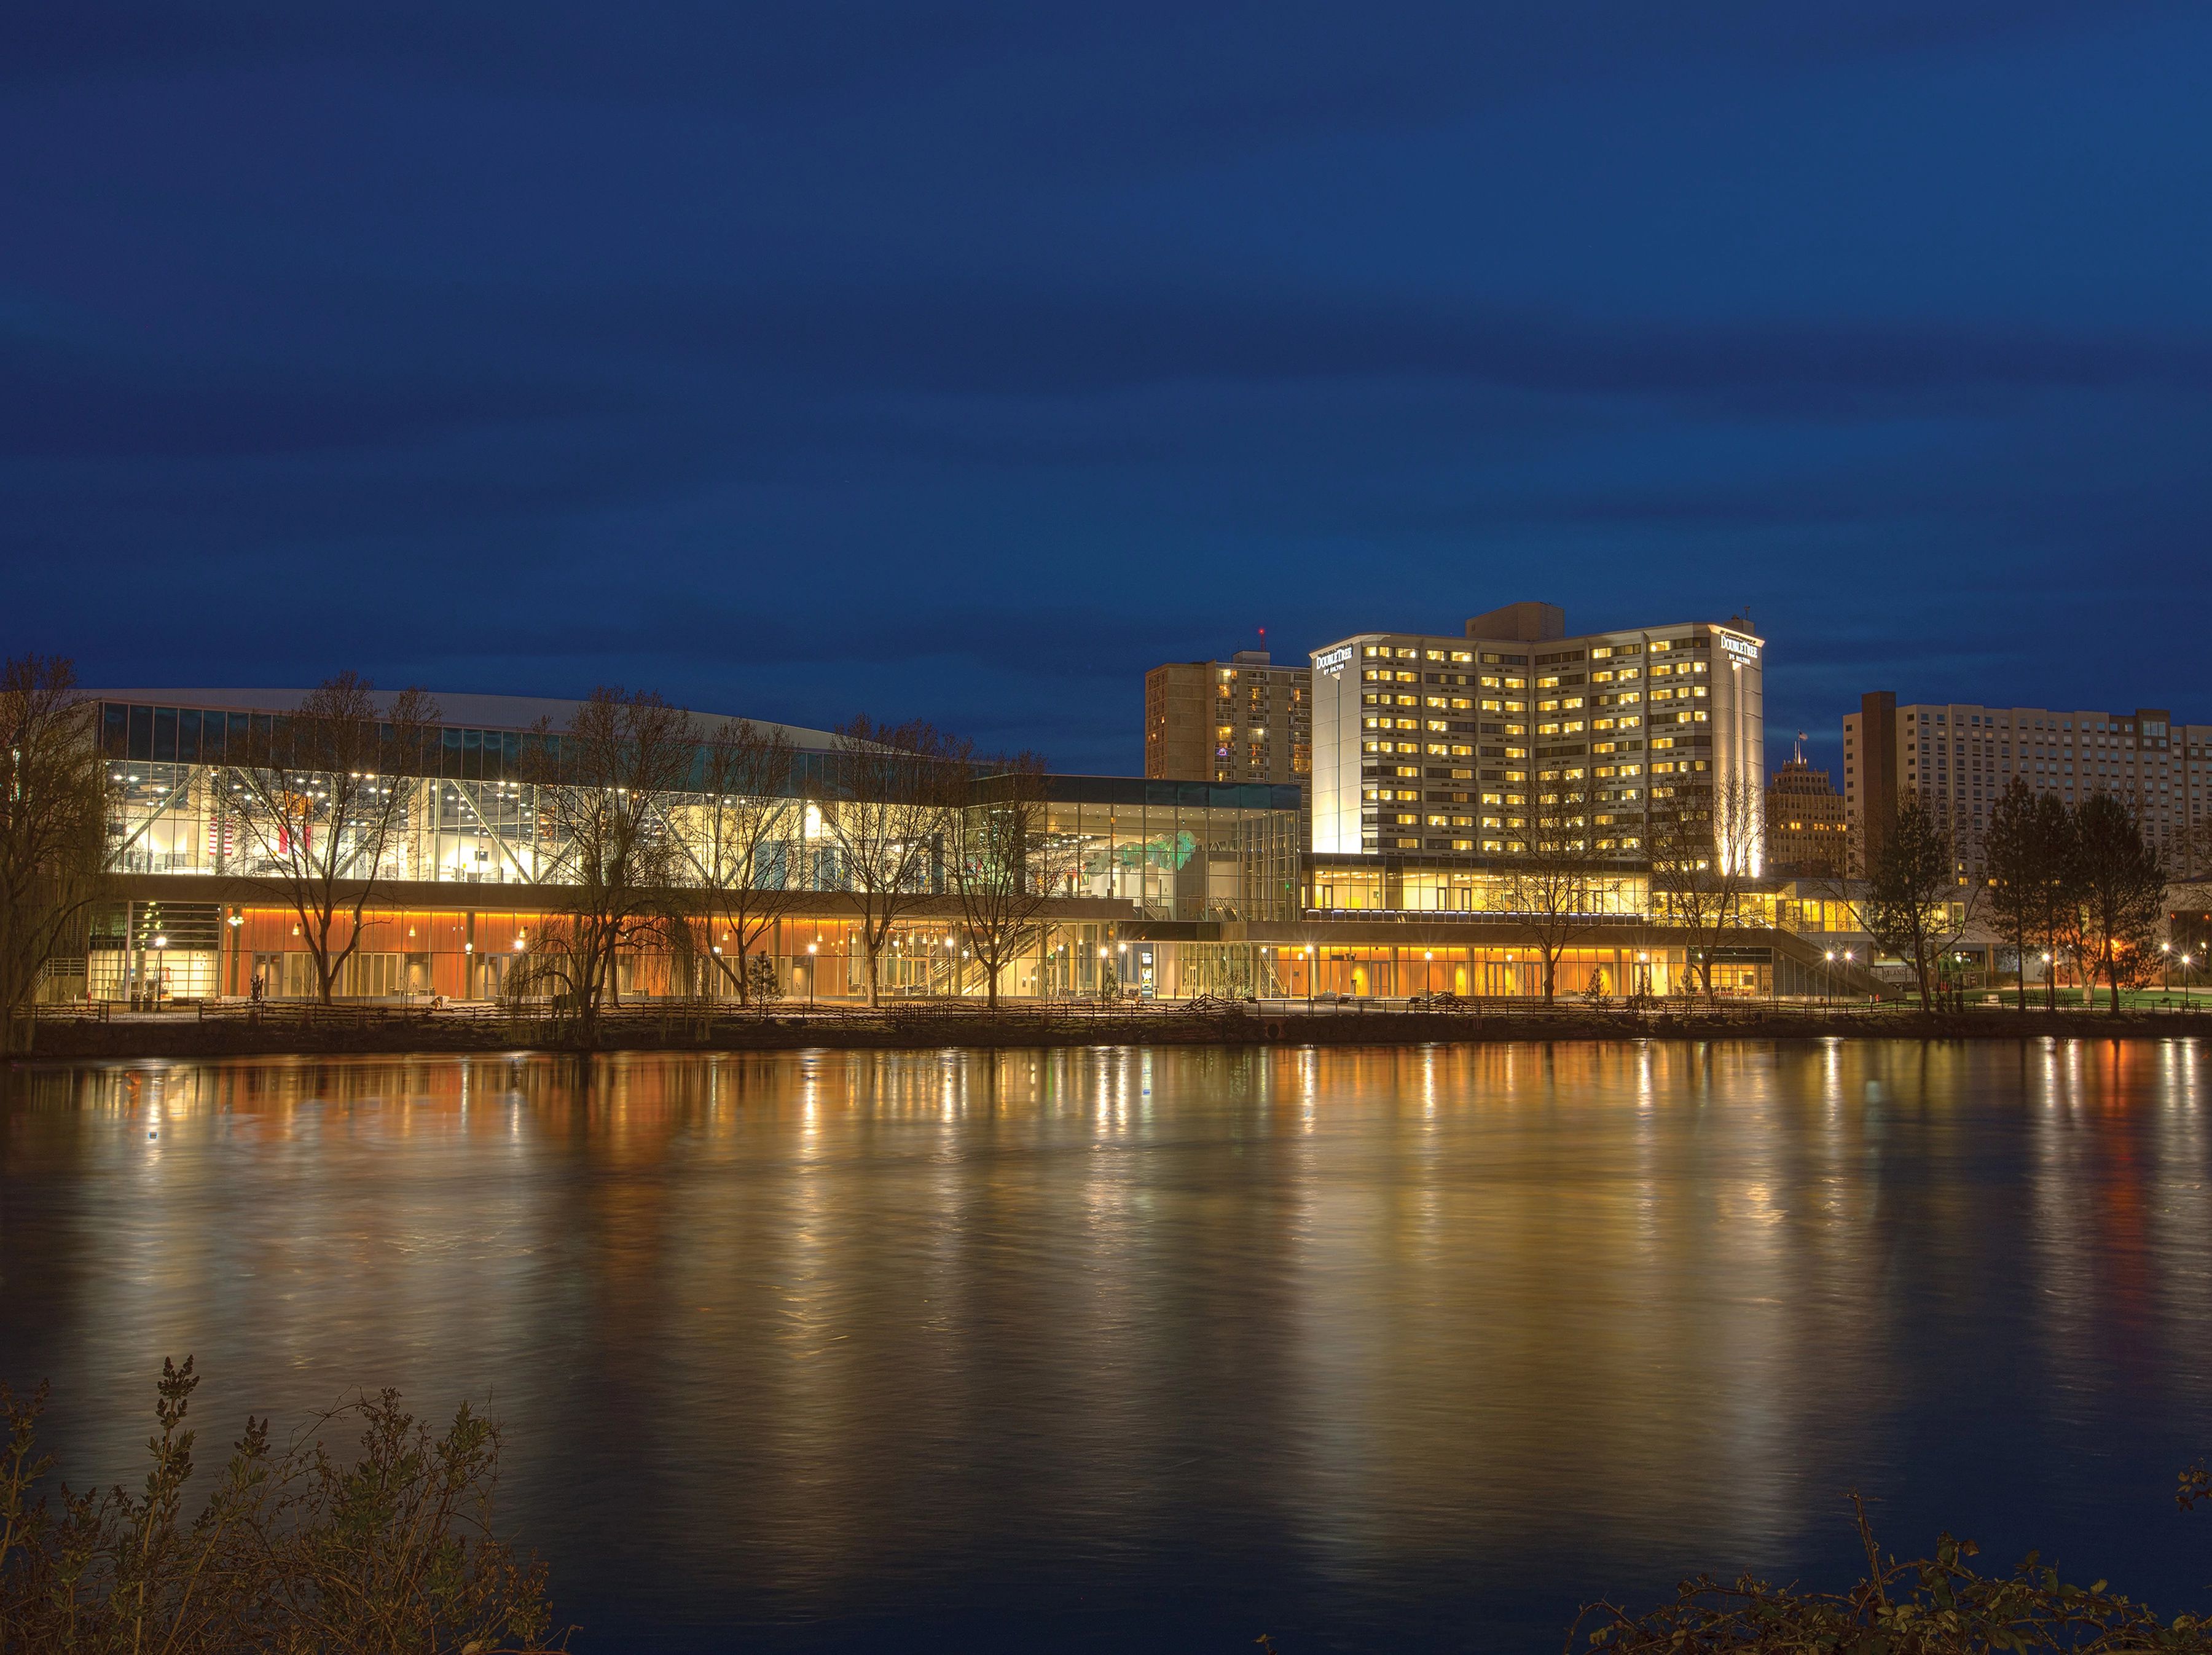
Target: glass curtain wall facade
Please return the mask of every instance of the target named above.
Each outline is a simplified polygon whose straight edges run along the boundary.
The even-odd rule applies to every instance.
[[[106,906],[94,919],[82,968],[64,974],[72,991],[106,999],[242,994],[296,997],[314,991],[311,957],[285,905],[265,817],[254,818],[238,758],[283,749],[283,714],[105,701],[99,721],[112,792],[109,865],[141,894]],[[1133,972],[1113,938],[1115,918],[1206,922],[1284,919],[1297,911],[1300,802],[1297,786],[1048,776],[1028,853],[1030,879],[1049,897],[1032,949],[1001,978],[1001,992],[1020,996],[1117,992]],[[414,773],[388,779],[404,795],[398,828],[386,836],[374,872],[386,889],[337,988],[348,997],[494,997],[529,938],[561,912],[564,847],[551,833],[532,781],[550,738],[520,731],[443,726],[429,733]],[[756,865],[755,884],[799,894],[757,950],[770,961],[776,991],[839,999],[866,993],[866,955],[854,942],[850,891],[838,864],[824,787],[832,754],[799,750],[787,792],[765,803],[785,818]],[[924,899],[880,960],[883,986],[893,995],[981,994],[985,987],[962,944],[939,834],[912,894]],[[702,962],[720,943],[702,929],[690,959],[642,957],[624,962],[624,991],[650,995],[708,993],[716,974]],[[656,815],[692,863],[702,861],[707,823],[703,795],[669,793]],[[987,809],[1011,784],[988,777],[973,785],[969,809]],[[286,778],[307,798],[318,791],[312,772]]]
[[[1297,904],[1297,792],[1296,786],[1052,776],[1046,782],[1042,832],[1031,853],[1034,877],[1057,895],[1129,902],[1144,917],[1179,919],[1279,918]],[[108,703],[102,706],[103,746],[118,805],[111,824],[111,867],[116,872],[254,877],[272,872],[268,849],[249,828],[239,801],[247,790],[224,755],[256,732],[266,742],[271,715]],[[523,779],[534,737],[522,731],[443,728],[426,747],[424,773],[392,779],[409,791],[402,826],[385,840],[378,879],[444,883],[559,885],[561,850],[541,828],[537,786]],[[822,812],[837,806],[805,802],[806,787],[835,761],[828,754],[797,754],[787,801],[789,832],[766,884],[826,892],[843,890]],[[701,842],[703,797],[672,793],[660,815],[678,841]],[[941,859],[932,859],[925,888],[945,890]],[[999,795],[987,777],[975,789],[979,804]]]
[[[1258,783],[1228,784],[1097,777],[1048,777],[1042,840],[1035,858],[1053,888],[1066,895],[1128,902],[1139,917],[1158,919],[1273,919],[1290,917],[1298,908],[1299,790],[1296,785]],[[981,801],[994,797],[988,779],[977,786]]]

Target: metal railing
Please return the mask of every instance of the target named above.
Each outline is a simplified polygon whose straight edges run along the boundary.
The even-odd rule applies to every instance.
[[[1210,1027],[1249,1038],[1294,1038],[1301,1028],[1370,1030],[1377,1039],[1450,1037],[1493,1026],[1557,1025],[1638,1032],[1710,1028],[1916,1026],[1922,1015],[1917,1000],[1869,1002],[1738,996],[1627,998],[1439,996],[1205,997],[1185,999],[1097,997],[1003,1000],[995,1009],[975,998],[890,999],[878,1008],[852,1002],[760,1001],[750,1004],[672,997],[629,1000],[601,1009],[596,1019],[604,1039],[618,1043],[659,1034],[690,1044],[767,1030],[866,1033],[956,1045],[964,1031],[1096,1032],[1100,1038],[1143,1040],[1147,1031]],[[204,998],[134,1011],[126,1002],[75,1001],[37,1005],[33,1014],[41,1022],[194,1022],[328,1035],[447,1028],[505,1030],[525,1042],[574,1028],[574,1015],[545,1001],[369,1003]],[[2051,1014],[2032,1003],[2024,1018],[2011,999],[1995,1004],[1978,1001],[1938,1009],[1945,1018],[1991,1028],[2010,1019],[2034,1024]],[[2124,1005],[2124,1019],[2212,1025],[2212,998]],[[2077,1001],[2057,1008],[2069,1021],[2106,1015],[2106,1007],[2085,1008]]]

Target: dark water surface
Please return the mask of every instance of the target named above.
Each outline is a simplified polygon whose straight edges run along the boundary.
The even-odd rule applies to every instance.
[[[2174,1471],[2212,1444],[2211,1049],[2138,1043],[1626,1045],[1328,1051],[625,1056],[585,1070],[545,1058],[116,1064],[26,1070],[0,1125],[0,1379],[56,1381],[56,1441],[76,1473],[136,1479],[161,1355],[194,1352],[207,1376],[193,1412],[212,1448],[252,1409],[293,1420],[357,1385],[399,1385],[430,1413],[489,1392],[509,1431],[507,1513],[552,1561],[558,1606],[585,1626],[579,1648],[1243,1650],[1265,1629],[1284,1651],[1557,1647],[1577,1602],[1607,1591],[1647,1598],[1700,1567],[1842,1579],[1852,1555],[1841,1496],[1854,1485],[1879,1498],[1886,1537],[1917,1550],[1948,1524],[2005,1562],[2032,1543],[2170,1610],[2204,1605],[2212,1522],[2173,1511]]]

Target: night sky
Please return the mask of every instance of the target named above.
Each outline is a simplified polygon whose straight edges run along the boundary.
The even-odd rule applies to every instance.
[[[1770,761],[1803,724],[1828,761],[1858,692],[2212,714],[2204,641],[2212,497],[2212,8],[2125,3],[1577,4],[1048,4],[337,5],[16,5],[0,30],[0,644],[71,653],[93,684],[290,685],[351,666],[385,685],[566,695],[617,681],[697,706],[810,723],[919,715],[1079,770],[1139,770],[1144,670],[1269,641],[1281,659],[1363,628],[1458,630],[1466,615],[1522,597],[1564,603],[1573,630],[1749,614],[1767,638]]]

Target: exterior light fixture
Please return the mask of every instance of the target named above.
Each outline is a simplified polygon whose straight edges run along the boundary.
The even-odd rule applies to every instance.
[[[523,951],[526,946],[525,941],[519,936],[512,943],[513,949],[517,952]]]
[[[234,928],[240,927],[243,923],[242,916],[234,913],[228,917],[228,924]]]

